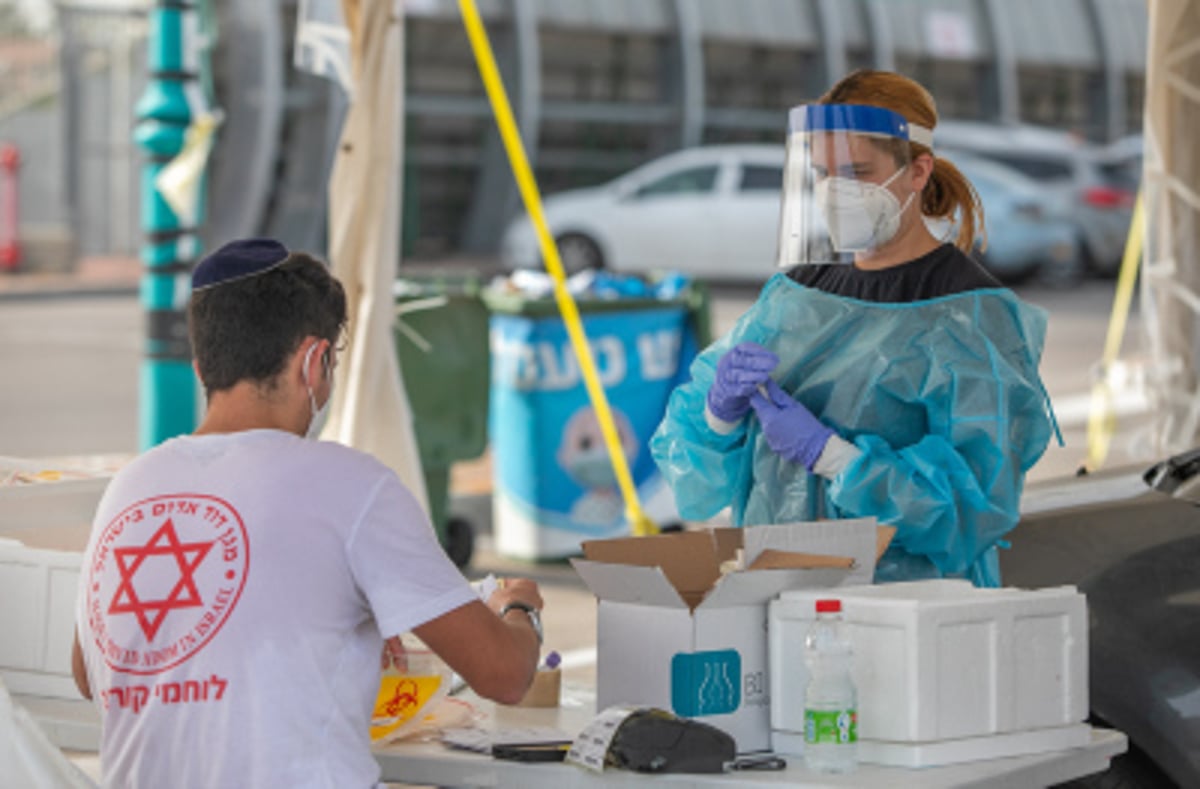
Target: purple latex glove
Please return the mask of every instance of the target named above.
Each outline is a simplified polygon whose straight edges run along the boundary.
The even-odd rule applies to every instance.
[[[757,390],[749,399],[762,426],[763,434],[772,450],[787,460],[804,465],[810,473],[834,431],[820,422],[806,407],[787,394],[772,380],[768,379],[765,386],[769,398]]]
[[[769,380],[769,374],[779,363],[778,357],[770,351],[752,342],[742,342],[725,353],[718,362],[715,377],[707,395],[707,406],[712,415],[725,422],[737,422],[750,411],[750,396],[756,391],[758,386]]]

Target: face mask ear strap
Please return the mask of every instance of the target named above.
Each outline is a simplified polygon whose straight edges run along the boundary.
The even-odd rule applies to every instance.
[[[881,183],[880,186],[887,187],[898,178],[908,168],[909,164],[903,164],[895,172]]]
[[[312,344],[311,344],[306,352],[302,366],[302,373],[306,386],[311,390],[312,383],[309,379],[308,369],[314,352],[320,343],[320,340],[318,340]]]

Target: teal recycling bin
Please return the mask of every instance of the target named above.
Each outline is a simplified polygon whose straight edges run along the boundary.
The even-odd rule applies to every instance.
[[[493,532],[497,552],[508,557],[535,560],[562,558],[580,553],[581,541],[629,534],[625,505],[569,338],[555,301],[487,290],[483,295],[490,312],[491,360],[489,423],[493,472]],[[648,441],[663,417],[670,394],[687,376],[690,362],[709,339],[708,297],[705,290],[695,286],[676,298],[579,299],[577,303],[634,482],[645,511],[661,523],[662,514],[649,505],[666,497],[669,516],[676,519],[672,497],[648,450]]]

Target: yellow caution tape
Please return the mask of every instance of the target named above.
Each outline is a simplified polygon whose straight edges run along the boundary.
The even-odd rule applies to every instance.
[[[1106,459],[1116,423],[1109,379],[1112,366],[1118,357],[1127,322],[1144,241],[1144,207],[1142,190],[1138,190],[1116,288],[1100,369],[1099,379],[1093,384],[1087,430],[1088,448],[1086,466],[1090,471],[1100,468]]]
[[[555,297],[575,354],[580,364],[587,392],[598,420],[625,505],[627,517],[634,535],[641,536],[657,533],[659,529],[642,510],[606,395],[599,379],[594,359],[583,329],[577,306],[566,286],[565,275],[555,242],[549,231],[536,182],[531,170],[494,57],[487,35],[473,0],[459,0],[460,11],[518,188],[537,235],[545,266],[553,280]]]

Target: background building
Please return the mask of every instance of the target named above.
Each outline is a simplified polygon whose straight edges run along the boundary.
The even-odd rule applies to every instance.
[[[1043,124],[1071,130],[1094,141],[1111,141],[1141,128],[1148,14],[1144,0],[478,0],[543,193],[600,182],[669,150],[694,144],[736,141],[782,142],[788,107],[812,99],[848,70],[865,66],[895,69],[919,79],[935,93],[943,118]],[[211,76],[226,118],[211,167],[208,238],[266,232],[306,248],[324,248],[325,180],[346,102],[339,85],[292,67],[298,0],[243,0],[214,4],[218,32]],[[411,257],[491,253],[519,201],[454,0],[406,0],[406,161],[404,177],[404,252]],[[145,76],[127,54],[144,50],[145,25],[136,21],[147,2],[78,3],[57,3],[63,89],[57,95],[58,126],[39,139],[61,139],[62,218],[76,231],[79,250],[93,254],[137,252],[136,211],[121,215],[107,191],[136,182],[140,155],[130,139]],[[10,128],[39,137],[11,100],[0,120],[0,140]],[[36,109],[48,118],[44,97]]]

